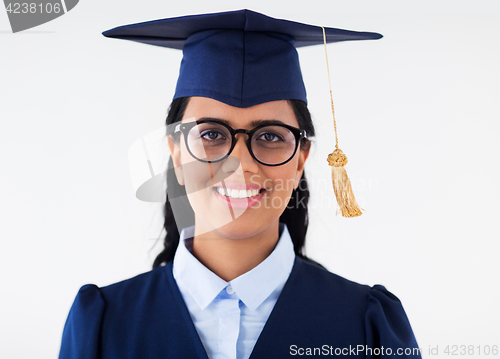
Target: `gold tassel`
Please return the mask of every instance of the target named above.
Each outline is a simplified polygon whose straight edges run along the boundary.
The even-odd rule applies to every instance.
[[[335,149],[332,153],[328,155],[327,161],[332,168],[332,182],[337,201],[343,217],[353,217],[360,216],[362,212],[355,199],[351,184],[344,167],[347,162],[347,158],[343,152],[339,149]]]
[[[330,90],[330,96],[334,127],[335,132],[336,148],[330,155],[329,153],[327,160],[329,165],[332,166],[332,182],[337,202],[343,217],[356,217],[362,215],[362,209],[358,205],[355,199],[350,180],[344,167],[348,161],[346,156],[338,147],[337,131],[331,86],[326,43],[325,29],[321,26],[323,30],[323,34],[327,67]]]

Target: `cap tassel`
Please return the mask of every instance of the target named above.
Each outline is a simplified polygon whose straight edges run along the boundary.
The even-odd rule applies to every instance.
[[[348,161],[346,155],[338,147],[338,141],[334,107],[333,102],[333,97],[331,87],[330,75],[328,61],[325,30],[321,25],[323,31],[323,35],[328,75],[332,113],[335,133],[336,149],[330,154],[328,156],[327,160],[329,165],[332,166],[332,179],[333,187],[337,202],[343,217],[356,217],[361,215],[363,210],[358,205],[355,199],[350,180],[344,167]]]
[[[327,161],[332,168],[332,182],[337,201],[343,217],[353,217],[360,216],[362,212],[355,199],[351,184],[346,171],[344,167],[347,162],[347,158],[343,152],[339,149],[335,149],[332,153],[328,155]]]

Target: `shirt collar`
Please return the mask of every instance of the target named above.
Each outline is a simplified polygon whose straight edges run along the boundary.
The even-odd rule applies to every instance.
[[[176,281],[180,280],[203,311],[229,283],[232,287],[236,294],[250,310],[256,310],[277,287],[285,283],[292,269],[295,257],[292,241],[286,225],[280,222],[280,230],[282,227],[282,233],[276,246],[271,254],[258,265],[251,270],[228,282],[219,277],[207,268],[193,256],[186,246],[194,236],[194,226],[185,228],[181,231],[179,245],[176,251],[173,262],[173,274]]]

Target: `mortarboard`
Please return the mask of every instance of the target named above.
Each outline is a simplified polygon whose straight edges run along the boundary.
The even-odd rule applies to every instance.
[[[163,19],[121,26],[102,32],[105,37],[129,40],[164,47],[183,50],[183,57],[180,68],[174,98],[193,96],[209,97],[229,105],[239,107],[248,107],[269,101],[295,99],[307,102],[306,92],[301,73],[298,55],[296,48],[305,46],[325,44],[336,42],[344,41],[378,39],[382,37],[379,33],[354,31],[310,25],[271,17],[249,10],[239,10],[227,12],[193,15]],[[336,149],[328,158],[328,162],[332,167],[332,179],[337,200],[343,216],[352,217],[361,214],[353,195],[350,183],[343,167],[348,161],[336,144]]]
[[[174,98],[189,96],[200,96],[212,98],[232,106],[245,107],[274,100],[293,99],[307,101],[296,48],[323,43],[323,33],[321,27],[273,18],[250,10],[240,10],[228,12],[195,15],[163,19],[122,26],[103,32],[103,36],[135,41],[158,46],[184,50]],[[331,28],[325,28],[327,43],[343,41],[375,39],[382,38],[380,34],[368,32],[360,32]]]

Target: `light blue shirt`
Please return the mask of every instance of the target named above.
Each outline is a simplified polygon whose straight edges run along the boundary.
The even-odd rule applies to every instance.
[[[279,223],[284,228],[275,248],[271,254],[257,266],[251,270],[228,282],[217,276],[194,257],[190,251],[194,234],[194,225],[181,230],[179,245],[173,260],[173,274],[190,314],[200,338],[210,359],[248,359],[257,340],[271,312],[292,269],[295,257],[292,240],[285,224]]]

